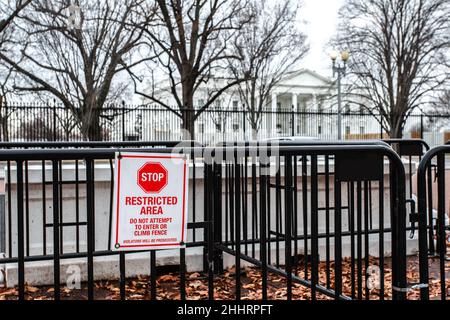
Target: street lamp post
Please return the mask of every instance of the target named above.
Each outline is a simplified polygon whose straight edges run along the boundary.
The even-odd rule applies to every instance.
[[[350,55],[348,51],[341,52],[340,57],[341,61],[337,61],[339,54],[337,51],[333,51],[330,55],[331,60],[332,58],[333,77],[337,76],[338,101],[338,140],[342,140],[342,89],[341,85],[342,83],[342,79],[346,74],[347,67],[347,63],[350,57]]]

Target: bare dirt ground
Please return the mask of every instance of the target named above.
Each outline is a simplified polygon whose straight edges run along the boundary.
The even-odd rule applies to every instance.
[[[262,300],[262,282],[260,268],[247,268],[242,271],[241,282],[242,300]],[[179,276],[176,272],[158,276],[156,284],[157,288],[157,300],[180,300],[180,287]],[[214,285],[214,298],[218,300],[235,300],[235,269],[231,268],[219,276],[215,276]],[[208,300],[208,284],[206,275],[199,273],[187,273],[186,278],[186,294],[188,300]],[[148,275],[126,280],[126,294],[128,300],[150,300],[150,288]],[[95,285],[95,300],[120,300],[119,282],[115,281],[97,281]],[[268,300],[285,300],[287,296],[286,278],[273,274],[269,274],[268,281]],[[430,258],[430,299],[441,299],[441,292],[439,276],[439,260]],[[358,297],[357,274],[357,267],[355,266],[355,274],[356,288],[352,292],[352,272],[350,260],[344,260],[343,265],[343,287],[344,295]],[[26,300],[53,300],[53,287],[38,287],[26,286]],[[63,288],[61,294],[61,300],[87,300],[87,285],[83,283],[82,290],[71,290]],[[311,290],[298,284],[293,283],[293,300],[311,300]],[[408,262],[407,275],[410,283],[417,283],[419,278],[417,258],[410,258]],[[385,288],[384,299],[388,300],[392,298],[391,284],[392,274],[389,260],[384,265],[385,275]],[[0,288],[0,300],[17,300],[18,295],[17,288],[12,289]],[[367,298],[365,294],[366,282],[363,278],[362,295],[363,299],[380,300],[380,291],[376,289],[371,290]],[[327,269],[325,263],[320,263],[319,268],[319,283],[327,287]],[[450,300],[450,265],[447,261],[446,268],[446,298]],[[329,286],[332,290],[334,286],[334,264],[330,263],[330,282]],[[408,299],[415,300],[420,298],[420,290],[412,290],[408,295]],[[301,278],[305,277],[304,266],[300,265],[295,273]],[[317,300],[328,300],[333,299],[318,293]],[[377,265],[377,259],[371,258],[370,265]]]

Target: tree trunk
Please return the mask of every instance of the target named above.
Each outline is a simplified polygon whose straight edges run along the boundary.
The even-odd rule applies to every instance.
[[[183,83],[183,104],[184,106],[182,112],[182,130],[183,128],[182,139],[185,140],[195,140],[195,120],[194,99],[194,95],[192,87],[189,83]]]
[[[99,108],[93,108],[87,111],[87,114],[83,118],[81,126],[82,136],[85,141],[102,141],[104,137],[103,136],[102,129],[100,125],[100,114],[101,112]]]
[[[182,128],[183,130],[182,135],[182,139],[185,140],[195,140],[195,114],[193,110],[188,110],[190,111],[183,111]]]
[[[258,125],[255,123],[251,122],[252,138],[255,142],[258,138]]]
[[[9,142],[9,138],[8,121],[8,106],[5,98],[5,100],[4,100],[2,95],[0,95],[0,109],[1,107],[0,114],[0,122],[2,127],[1,129],[2,137],[2,141],[5,142]]]
[[[399,115],[400,116],[394,116],[390,122],[390,132],[389,132],[391,140],[392,139],[402,139],[403,137],[403,127],[402,125],[403,121],[403,117]]]

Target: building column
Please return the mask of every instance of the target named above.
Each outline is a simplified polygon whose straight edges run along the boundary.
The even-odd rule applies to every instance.
[[[298,97],[296,93],[293,93],[292,96],[292,102],[294,115],[293,118],[293,123],[292,125],[294,129],[293,131],[296,136],[298,133],[297,126],[298,128],[298,113],[296,112],[300,111],[298,109]]]
[[[318,102],[317,95],[315,94],[312,95],[313,100],[313,104],[314,108],[315,111],[319,111],[318,104]]]
[[[272,95],[272,135],[274,135],[275,136],[277,132],[277,112],[276,114],[278,107],[277,95],[278,94],[274,93]]]

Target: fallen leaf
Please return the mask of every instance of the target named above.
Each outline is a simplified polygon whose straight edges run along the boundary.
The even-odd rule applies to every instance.
[[[164,275],[159,278],[160,283],[161,282],[166,282],[175,281],[178,279],[172,275],[168,274],[170,275]]]
[[[193,282],[189,285],[195,289],[197,289],[202,286],[203,286],[203,283],[200,281],[197,281]]]
[[[31,286],[26,286],[26,291],[30,293],[35,293],[39,291],[39,288],[38,288]]]

